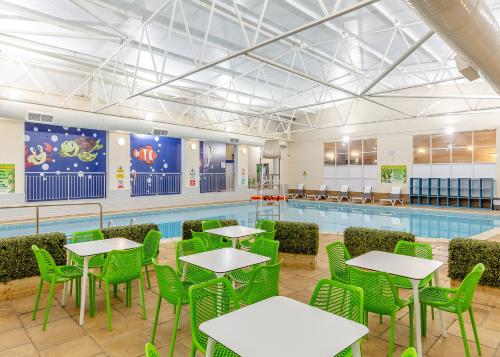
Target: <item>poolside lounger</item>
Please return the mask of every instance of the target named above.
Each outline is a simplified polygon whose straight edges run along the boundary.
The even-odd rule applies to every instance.
[[[304,184],[299,184],[297,187],[296,191],[293,193],[289,193],[288,196],[293,199],[295,199],[299,197],[306,198],[306,194],[304,188]]]
[[[383,198],[379,200],[380,204],[387,202],[391,203],[392,207],[393,206],[399,201],[402,205],[403,204],[403,200],[401,196],[401,187],[399,186],[395,186],[391,188],[391,192],[389,198]]]
[[[372,190],[372,186],[364,186],[363,191],[361,196],[357,197],[352,197],[351,200],[352,202],[356,201],[360,201],[363,204],[365,204],[367,200],[371,200],[371,202],[374,202],[373,194]]]
[[[306,198],[315,198],[313,199],[318,200],[322,198],[328,199],[327,198],[327,193],[326,195],[327,185],[323,184],[322,186],[321,184],[318,194],[311,194],[306,196]]]
[[[342,185],[338,196],[328,196],[328,199],[335,200],[337,200],[337,202],[341,202],[345,197],[349,202],[351,199],[351,198],[349,195],[349,186],[347,185]]]

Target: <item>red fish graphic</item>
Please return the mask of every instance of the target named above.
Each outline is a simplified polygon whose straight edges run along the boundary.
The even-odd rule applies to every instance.
[[[152,165],[156,159],[157,155],[156,151],[154,151],[150,145],[145,146],[147,147],[142,147],[138,149],[133,149],[132,154],[133,157],[140,161],[144,161],[147,165]]]

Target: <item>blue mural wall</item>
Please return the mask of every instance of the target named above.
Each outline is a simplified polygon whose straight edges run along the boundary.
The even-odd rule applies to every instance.
[[[217,143],[204,141],[200,143],[200,193],[223,191],[226,189],[226,178],[225,176],[226,170],[225,166],[226,162],[226,143]]]
[[[106,172],[106,132],[99,130],[65,127],[45,124],[31,123],[25,123],[25,172]]]

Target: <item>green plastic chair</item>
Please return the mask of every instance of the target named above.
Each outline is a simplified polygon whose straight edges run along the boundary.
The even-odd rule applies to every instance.
[[[202,223],[202,230],[205,231],[206,231],[211,229],[222,228],[222,225],[220,221],[218,220],[203,220]]]
[[[257,219],[255,228],[265,230],[266,232],[270,232],[275,231],[275,226],[276,222],[273,220],[258,220]]]
[[[328,279],[321,279],[318,283],[313,293],[309,304],[320,309],[356,322],[363,323],[363,291],[361,288]],[[335,356],[337,357],[352,356],[352,348],[348,347]]]
[[[182,240],[176,243],[176,263],[179,276],[182,277],[184,269],[184,263],[179,259],[180,257],[198,253],[201,253],[207,251],[202,241],[198,238],[193,238],[186,240]],[[186,275],[184,278],[185,281],[196,283],[204,282],[215,278],[216,277],[214,273],[205,269],[189,264],[187,264],[186,269]]]
[[[251,248],[255,243],[255,241],[259,239],[263,239],[274,240],[275,238],[275,231],[265,231],[267,232],[260,233],[244,239],[240,241],[240,247],[241,247],[247,250]]]
[[[427,243],[419,243],[400,240],[396,245],[393,253],[397,254],[415,257],[426,259],[432,259],[433,257],[432,246]],[[408,289],[412,289],[412,285],[409,279],[404,277],[394,276],[395,280],[395,284],[397,288]],[[429,276],[421,280],[419,284],[419,288],[422,288],[428,285],[432,285],[432,275]]]
[[[402,354],[401,357],[418,357],[416,349],[412,347],[408,347]]]
[[[158,257],[159,251],[159,246],[162,235],[160,231],[154,230],[150,230],[145,237],[142,245],[143,247],[143,256],[142,265],[145,269],[149,289],[151,288],[150,279],[148,270],[148,266],[152,264],[152,260]]]
[[[170,350],[170,356],[173,356],[177,333],[181,315],[182,306],[189,304],[188,290],[192,283],[186,282],[182,282],[174,269],[167,265],[160,265],[154,257],[152,260],[156,273],[159,291],[155,315],[150,342],[154,343],[162,299],[173,305],[176,313]]]
[[[476,325],[472,307],[472,302],[475,289],[485,270],[485,266],[479,262],[463,280],[458,288],[428,287],[423,288],[419,293],[419,298],[422,309],[422,335],[426,336],[426,307],[430,306],[438,309],[444,311],[457,314],[463,340],[466,356],[469,357],[470,353],[462,314],[468,310],[473,330],[478,354],[481,355],[481,349]]]
[[[235,290],[240,302],[246,305],[252,304],[271,297],[279,295],[279,275],[282,262],[272,265],[261,265],[256,267],[253,271],[247,284]]]
[[[104,236],[101,230],[97,229],[95,230],[86,231],[80,232],[74,232],[72,236],[71,243],[90,242],[88,241],[104,240]],[[105,261],[105,254],[101,254],[90,258],[89,263],[89,268],[99,268],[103,266]],[[71,252],[71,260],[73,264],[83,268],[83,258]]]
[[[105,284],[105,294],[107,313],[107,326],[109,331],[112,331],[111,314],[111,308],[110,285],[114,285],[126,283],[126,305],[131,307],[132,301],[132,282],[138,278],[139,284],[142,312],[142,319],[146,319],[144,288],[142,274],[142,246],[137,248],[126,250],[116,250],[108,253],[103,267],[101,273],[94,273],[91,277],[90,290],[90,313],[91,317],[95,316],[95,278],[100,279]]]
[[[252,253],[268,257],[271,259],[267,263],[267,265],[274,265],[277,261],[280,242],[276,240],[270,240],[261,238],[257,240],[253,245],[249,251]],[[250,280],[250,278],[253,272],[258,266],[253,266],[251,267],[238,269],[233,271],[228,274],[232,280],[241,284],[247,284]]]
[[[239,309],[240,305],[237,296],[228,279],[223,277],[189,287],[189,300],[190,306],[192,343],[191,357],[195,357],[197,350],[206,353],[208,336],[198,328],[204,322],[233,311]],[[215,343],[214,352],[214,357],[232,357],[238,355],[219,343]]]
[[[79,305],[80,287],[80,280],[82,277],[83,273],[82,269],[76,266],[69,266],[65,265],[61,266],[57,266],[49,252],[44,249],[40,249],[36,245],[32,245],[31,247],[36,259],[40,273],[40,281],[34,308],[32,316],[32,320],[35,320],[39,304],[40,297],[44,281],[50,284],[50,287],[45,314],[42,326],[42,330],[45,331],[52,303],[55,287],[58,284],[64,283],[77,279],[77,292],[76,296],[77,306]]]
[[[331,275],[331,279],[347,284],[350,282],[349,277],[349,271],[348,267],[344,262],[352,258],[351,257],[348,251],[343,242],[337,241],[327,245],[326,250],[328,258]]]
[[[145,356],[148,357],[160,357],[160,355],[155,346],[151,343],[147,343],[145,346]]]
[[[214,250],[222,248],[229,248],[232,246],[232,242],[227,240],[224,240],[222,236],[210,234],[206,232],[196,232],[191,230],[192,236],[192,238],[199,238],[203,242],[205,246],[207,251],[212,250]]]
[[[364,309],[365,313],[364,320],[366,325],[368,325],[368,311],[380,315],[390,315],[389,357],[391,357],[394,349],[394,338],[396,318],[396,313],[403,308],[408,307],[410,312],[409,319],[410,323],[409,342],[409,346],[414,346],[413,334],[413,314],[414,316],[413,301],[410,299],[406,300],[399,297],[397,289],[394,282],[394,278],[389,274],[382,272],[365,271],[350,267],[349,270],[351,284],[362,288],[364,293]]]

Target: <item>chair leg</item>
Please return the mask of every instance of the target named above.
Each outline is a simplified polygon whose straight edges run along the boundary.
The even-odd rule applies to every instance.
[[[414,306],[415,305],[411,304],[409,306],[409,345],[410,347],[414,347],[415,345],[414,336],[415,338],[414,327]]]
[[[110,298],[111,300],[110,293],[110,284],[106,282],[105,285],[105,295],[106,299],[107,319],[108,331],[112,331],[111,314]]]
[[[464,345],[466,357],[470,357],[470,352],[467,339],[466,332],[464,324],[463,316],[461,311],[459,311],[457,312],[460,328],[462,337]]]
[[[392,355],[394,347],[394,339],[395,329],[396,317],[395,313],[392,313],[390,316],[390,329],[389,344],[389,348],[388,357],[392,357]]]
[[[70,283],[70,287],[69,296],[72,296],[73,286],[73,279],[68,283]]]
[[[43,280],[44,279],[40,278],[40,281],[37,294],[34,308],[32,316],[32,320],[35,320],[36,318],[40,298],[43,285]]]
[[[162,298],[160,294],[158,296],[157,304],[156,308],[154,321],[153,323],[151,336],[150,341],[151,344],[155,344],[154,343],[159,316],[160,308],[162,300]]]
[[[117,293],[118,291],[117,286],[118,288],[117,284],[113,284],[113,297],[116,298],[117,298],[118,293]]]
[[[79,307],[80,307],[81,297],[81,279],[76,279],[75,284],[75,290],[76,306]]]
[[[152,289],[151,288],[150,278],[148,270],[148,265],[145,265],[145,269],[147,280],[148,285],[148,289]]]
[[[50,288],[47,304],[45,314],[42,330],[45,331],[52,303],[54,293],[55,289],[55,282],[52,282]]]
[[[382,316],[383,315],[379,315],[379,323],[381,324],[383,323],[382,319],[383,321]]]
[[[96,289],[96,283],[94,275],[90,275],[89,278],[89,303],[90,317],[94,317],[95,315],[95,309]]]
[[[193,343],[191,350],[190,357],[196,357],[196,348]]]
[[[142,273],[139,277],[139,281],[140,295],[142,311],[142,316],[143,320],[146,320],[145,300],[144,287],[142,276]],[[132,297],[132,294],[130,293],[131,294],[130,296]],[[131,288],[130,290],[132,290]]]
[[[177,306],[177,310],[175,322],[173,332],[171,344],[170,353],[170,357],[173,357],[174,350],[176,339],[178,329],[180,318],[182,307],[183,306],[179,303]]]
[[[479,357],[480,356],[482,355],[479,339],[476,325],[474,315],[472,309],[472,307],[470,307],[469,312],[470,317],[474,335],[476,345]]]
[[[421,334],[424,338],[426,336],[427,324],[427,305],[421,303],[420,305],[421,313]]]

